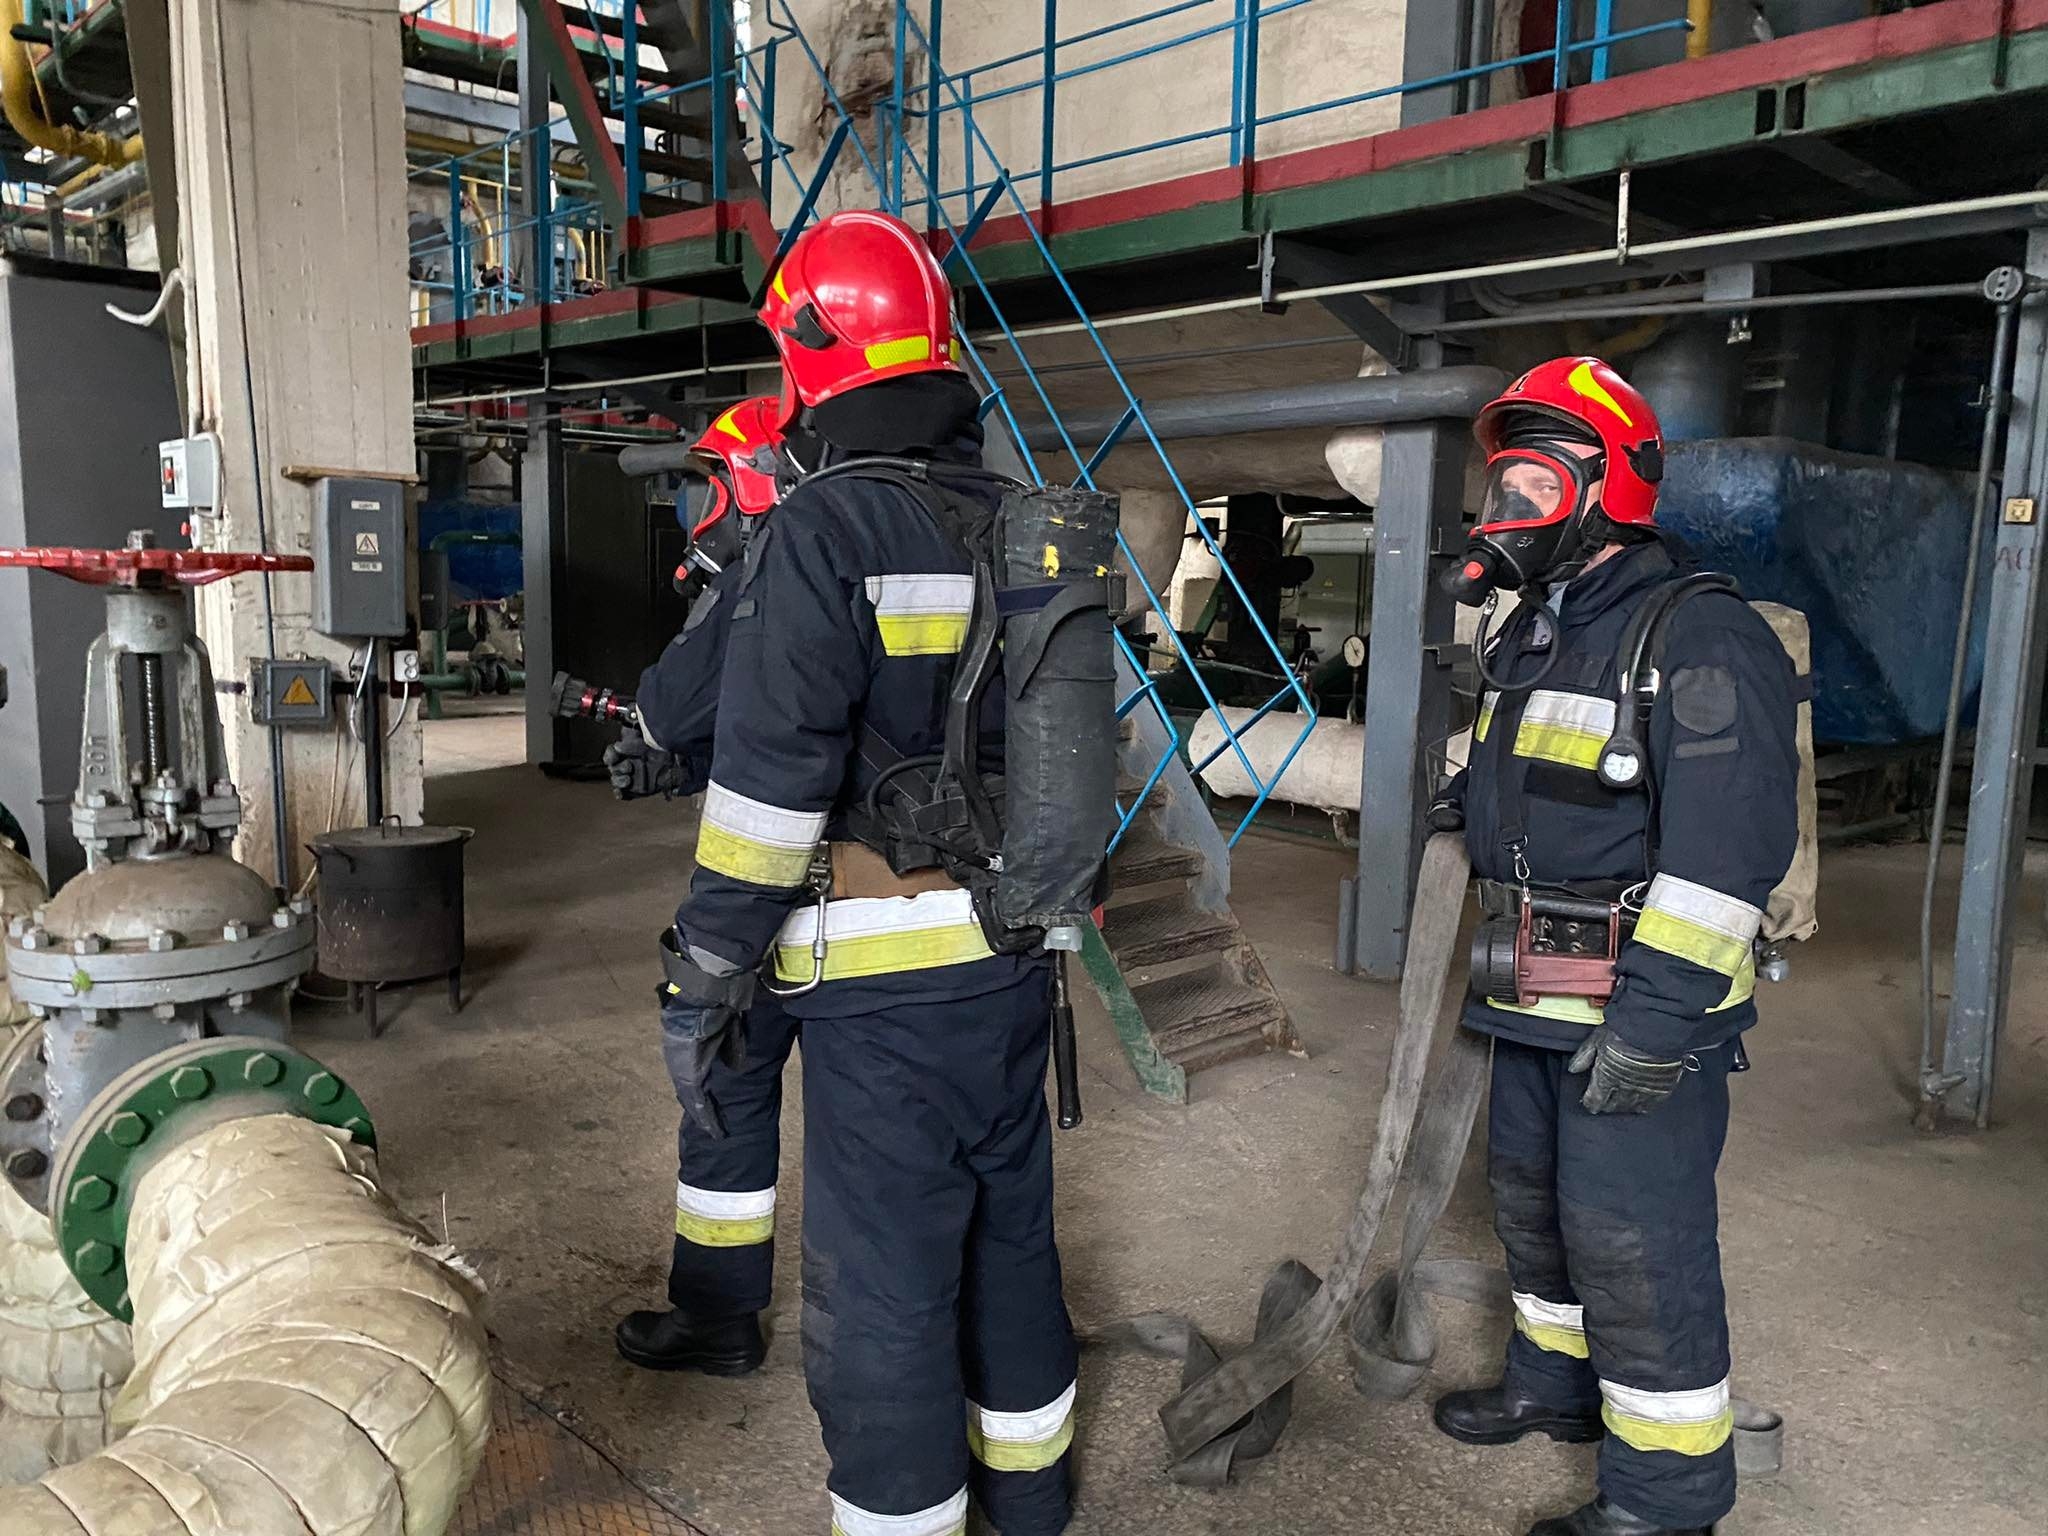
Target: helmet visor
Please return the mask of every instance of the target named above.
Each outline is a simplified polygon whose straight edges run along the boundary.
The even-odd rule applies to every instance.
[[[1478,518],[1481,527],[1532,527],[1560,520],[1576,509],[1582,492],[1581,479],[1572,459],[1529,450],[1507,450],[1495,455],[1488,463],[1484,495]]]

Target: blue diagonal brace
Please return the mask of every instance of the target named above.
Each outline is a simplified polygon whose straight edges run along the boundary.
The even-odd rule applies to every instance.
[[[1008,190],[1008,178],[1006,173],[997,178],[967,221],[958,231],[942,266],[963,255],[968,246]]]
[[[1112,452],[1129,429],[1137,421],[1141,402],[1134,398],[1111,430],[1095,450],[1081,471],[1079,482],[1092,485],[1095,472]]]
[[[827,143],[796,211],[782,237],[761,279],[761,291],[754,294],[753,303],[757,307],[791,248],[807,225],[838,156],[847,140],[852,127],[851,119],[842,115]]]

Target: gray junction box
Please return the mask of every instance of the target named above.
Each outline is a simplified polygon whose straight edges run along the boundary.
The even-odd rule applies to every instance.
[[[407,633],[404,486],[392,480],[325,478],[315,482],[312,527],[314,570],[313,627],[325,635],[344,638],[391,638]]]

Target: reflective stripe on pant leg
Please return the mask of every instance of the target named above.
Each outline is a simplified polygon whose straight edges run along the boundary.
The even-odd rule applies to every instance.
[[[1070,1384],[1056,1399],[1039,1409],[1016,1413],[996,1412],[969,1401],[967,1434],[971,1453],[983,1465],[998,1472],[1032,1472],[1051,1467],[1065,1454],[1073,1439],[1076,1386]]]
[[[1725,1378],[1712,1386],[1695,1390],[1660,1392],[1644,1391],[1602,1379],[1599,1385],[1604,1399],[1603,1418],[1609,1430],[1638,1451],[1669,1451],[1688,1456],[1706,1456],[1721,1448],[1732,1436],[1733,1420],[1728,1382]]]
[[[1505,1249],[1512,1287],[1519,1297],[1544,1298],[1544,1306],[1576,1311],[1578,1299],[1569,1279],[1557,1205],[1557,1117],[1565,1054],[1509,1040],[1494,1042],[1488,1117],[1488,1176],[1495,1207],[1495,1230]],[[1503,1384],[1558,1411],[1592,1414],[1599,1402],[1596,1382],[1582,1346],[1576,1353],[1554,1349],[1522,1327],[1517,1307],[1518,1328],[1509,1335]]]
[[[1571,1099],[1560,1110],[1560,1212],[1574,1290],[1583,1304],[1590,1359],[1600,1379],[1607,1434],[1598,1453],[1598,1486],[1614,1503],[1655,1524],[1681,1529],[1710,1526],[1732,1508],[1736,1489],[1725,1387],[1730,1365],[1718,1246],[1715,1172],[1726,1133],[1729,1050],[1725,1047],[1697,1052],[1698,1070],[1687,1072],[1669,1100],[1643,1116],[1593,1116]]]
[[[968,1493],[964,1487],[946,1501],[923,1510],[902,1514],[884,1514],[865,1510],[835,1494],[831,1495],[833,1536],[964,1536]]]
[[[1580,1359],[1589,1357],[1583,1322],[1583,1309],[1580,1305],[1549,1302],[1530,1294],[1517,1291],[1512,1296],[1515,1313],[1514,1325],[1517,1331],[1539,1349]]]
[[[745,1247],[772,1240],[775,1227],[776,1187],[756,1191],[728,1192],[701,1189],[679,1181],[677,1189],[676,1235],[701,1246],[719,1248]]]

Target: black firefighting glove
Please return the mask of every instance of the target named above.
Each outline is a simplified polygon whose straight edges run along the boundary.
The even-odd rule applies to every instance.
[[[686,1118],[712,1139],[723,1139],[727,1130],[711,1090],[712,1067],[721,1061],[735,1070],[743,1063],[746,1049],[745,1017],[727,1007],[692,1005],[673,997],[670,983],[661,987],[661,1020],[663,1053],[677,1098]]]
[[[1589,1072],[1589,1080],[1580,1102],[1589,1114],[1644,1114],[1661,1104],[1675,1091],[1686,1069],[1684,1060],[1659,1060],[1625,1043],[1609,1026],[1598,1026],[1574,1054],[1567,1066],[1568,1073]]]
[[[623,729],[618,740],[604,750],[603,759],[616,795],[622,801],[659,795],[670,798],[685,792],[686,774],[684,762],[674,754],[652,747],[638,729],[629,726]]]
[[[755,978],[750,971],[713,976],[683,946],[673,926],[661,935],[661,957],[665,978],[658,988],[663,1054],[683,1114],[712,1139],[723,1139],[727,1131],[710,1089],[712,1067],[720,1061],[737,1070],[746,1055],[745,1012],[752,998]]]

